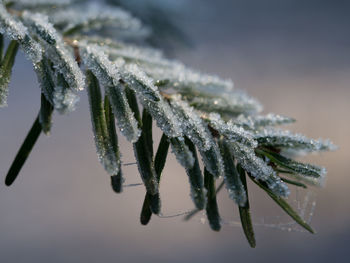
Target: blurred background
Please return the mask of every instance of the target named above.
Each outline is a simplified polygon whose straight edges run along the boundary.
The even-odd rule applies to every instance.
[[[191,46],[165,45],[166,53],[192,67],[234,80],[236,87],[259,99],[265,107],[265,113],[273,112],[293,117],[298,121],[289,128],[315,138],[329,138],[340,147],[339,151],[305,158],[310,161],[328,167],[328,179],[325,189],[313,189],[312,193],[317,203],[311,223],[318,233],[314,235],[294,230],[290,232],[269,227],[271,223],[289,219],[254,185],[250,185],[250,197],[258,248],[250,249],[240,227],[225,225],[219,233],[212,232],[206,223],[201,223],[201,215],[189,222],[183,222],[182,217],[168,218],[153,217],[148,226],[140,226],[139,217],[145,191],[142,186],[127,188],[122,195],[115,195],[109,187],[109,178],[97,160],[92,134],[86,94],[82,93],[77,110],[67,116],[55,115],[52,136],[40,138],[18,179],[10,189],[0,183],[0,252],[1,262],[245,262],[347,262],[350,237],[349,173],[350,125],[348,116],[350,112],[350,16],[350,1],[298,0],[215,0],[162,1],[152,0],[153,4],[159,5],[190,40]],[[8,107],[0,110],[0,175],[3,180],[12,161],[39,109],[40,91],[30,63],[20,53],[13,72]],[[164,216],[187,211],[192,208],[186,175],[172,156],[165,169],[161,190]],[[223,191],[218,207],[226,220],[236,221],[238,210]],[[140,183],[135,165],[123,168],[126,183]],[[134,162],[132,147],[120,136],[124,163]],[[145,5],[145,1],[130,0],[130,4]],[[265,227],[258,223],[266,219]],[[289,201],[295,202],[296,198],[292,196]]]

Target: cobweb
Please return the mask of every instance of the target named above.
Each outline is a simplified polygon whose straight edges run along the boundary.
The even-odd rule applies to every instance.
[[[289,197],[289,203],[300,216],[307,224],[311,224],[312,219],[316,206],[316,193],[311,189],[302,189],[296,188],[295,190],[294,197]],[[263,217],[258,221],[254,222],[254,226],[261,226],[269,228],[273,228],[285,231],[302,232],[308,232],[301,227],[293,220],[287,215],[283,215],[268,217]],[[226,222],[230,225],[230,221]]]
[[[298,187],[294,187],[290,186],[291,193],[287,200],[289,204],[307,224],[310,224],[315,211],[317,195],[314,188],[313,190],[310,186],[308,189],[302,189]],[[255,215],[255,211],[251,211],[253,220],[253,225],[256,227],[270,228],[290,232],[307,232],[282,210],[278,208],[276,214],[267,216],[261,215]],[[163,219],[176,218],[182,218],[193,213],[195,215],[190,219],[203,224],[208,224],[205,210],[199,211],[192,209],[186,209],[188,210],[170,211],[166,211],[159,214],[158,217]],[[222,226],[234,227],[241,227],[241,223],[238,215],[233,218],[227,218],[223,217],[221,221]],[[143,185],[142,182],[128,182],[128,180],[124,182],[123,187],[128,188],[138,187]],[[123,164],[125,166],[136,166],[137,163],[132,162]],[[223,188],[221,193],[218,192],[218,198],[219,200],[221,195],[225,195],[225,191]],[[224,210],[224,206],[220,209]],[[272,202],[272,200],[266,200]]]
[[[316,193],[311,189],[300,189],[296,187],[293,195],[288,198],[290,204],[293,208],[307,224],[311,224],[312,219],[316,206]],[[280,210],[280,215],[259,217],[259,219],[253,222],[254,226],[270,228],[278,229],[283,231],[294,232],[307,232],[304,228],[300,227],[296,222],[287,215],[284,211]],[[238,226],[242,224],[238,221],[226,221],[222,223],[224,224]]]
[[[292,192],[288,199],[288,202],[292,207],[300,216],[307,224],[310,224],[316,207],[316,199],[317,195],[313,189],[300,189],[296,187]],[[253,221],[253,225],[256,227],[260,227],[276,229],[284,231],[293,232],[308,232],[301,227],[281,209],[278,209],[278,214],[274,215],[266,216],[255,216],[253,211],[252,213]],[[159,217],[162,218],[168,218],[183,217],[188,215],[194,212],[196,210],[188,210],[186,211],[181,211],[173,213],[160,214]],[[241,227],[241,223],[238,215],[235,219],[226,219],[224,216],[221,220],[221,224],[224,226],[235,227]],[[209,224],[206,215],[205,210],[199,212],[190,220],[194,220],[203,224]]]

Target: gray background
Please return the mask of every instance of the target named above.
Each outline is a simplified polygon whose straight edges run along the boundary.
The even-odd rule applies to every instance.
[[[248,0],[216,1],[191,0],[178,2],[175,6],[170,0],[162,2],[176,8],[174,18],[195,43],[194,48],[171,50],[172,55],[193,67],[233,79],[237,88],[244,90],[261,101],[265,106],[265,113],[274,112],[294,117],[299,121],[290,128],[312,137],[330,138],[341,147],[337,152],[308,157],[307,159],[326,166],[329,172],[326,188],[314,191],[317,195],[317,205],[311,225],[319,232],[314,235],[295,231],[291,232],[256,226],[257,248],[250,249],[239,227],[224,226],[220,233],[213,233],[206,224],[200,224],[200,217],[190,222],[184,222],[179,218],[153,218],[148,227],[141,226],[138,220],[144,194],[143,187],[127,188],[122,195],[116,195],[110,190],[108,177],[98,163],[92,137],[86,94],[82,93],[78,109],[68,116],[55,115],[52,135],[48,138],[42,136],[15,184],[10,189],[0,183],[0,262],[247,262],[347,262],[350,230],[348,156],[350,127],[349,122],[350,74],[349,1]],[[0,175],[3,180],[7,170],[38,111],[40,92],[30,64],[21,54],[17,59],[7,108],[0,109]],[[171,156],[171,161],[167,164],[161,189],[164,214],[172,214],[192,209],[186,175]],[[269,216],[283,215],[272,202],[252,185],[250,195],[253,214],[255,222]],[[220,209],[227,220],[237,220],[237,208],[222,195]],[[136,168],[132,166],[123,170],[128,183],[140,182]],[[133,162],[132,147],[121,138],[124,162]]]

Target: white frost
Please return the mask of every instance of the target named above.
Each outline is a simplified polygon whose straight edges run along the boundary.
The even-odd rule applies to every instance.
[[[131,142],[136,142],[141,134],[137,121],[129,105],[125,94],[123,85],[120,82],[120,73],[115,64],[110,61],[103,51],[96,45],[86,45],[81,48],[83,61],[87,68],[91,70],[105,89],[110,99],[114,114],[116,116],[120,130],[125,137]]]
[[[303,135],[297,133],[295,134],[289,131],[282,130],[278,129],[266,128],[259,132],[255,135],[255,139],[258,141],[259,145],[268,146],[272,146],[278,148],[286,149],[290,148],[293,151],[318,152],[323,151],[335,150],[337,148],[332,142],[328,140],[318,139],[319,140],[310,139]]]
[[[221,117],[219,114],[213,113],[208,114],[208,119],[211,126],[215,129],[228,140],[234,142],[238,142],[246,145],[250,147],[255,148],[257,147],[257,143],[254,138],[254,136],[251,132],[247,131],[243,128],[235,125],[234,123],[230,121],[226,123]]]
[[[1,1],[0,4],[0,34],[6,34],[10,39],[18,41],[22,49],[26,55],[34,64],[40,61],[42,56],[43,51],[41,47],[38,43],[33,40],[29,33],[27,28],[19,21],[9,14]]]
[[[264,181],[273,192],[279,196],[288,196],[290,192],[287,186],[276,174],[272,167],[267,165],[264,160],[256,156],[254,150],[246,146],[239,143],[230,143],[230,148],[231,152],[238,162],[243,168],[245,170],[258,180]]]
[[[70,88],[77,90],[83,90],[85,83],[85,79],[76,61],[75,60],[73,52],[66,46],[61,36],[49,21],[47,16],[37,13],[33,13],[24,11],[22,16],[24,20],[30,27],[33,32],[34,32],[42,39],[45,50],[46,56],[53,62],[56,69],[59,72],[63,75]]]

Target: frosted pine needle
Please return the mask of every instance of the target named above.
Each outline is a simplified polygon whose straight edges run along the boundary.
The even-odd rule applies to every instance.
[[[279,196],[288,196],[290,192],[286,184],[283,183],[279,177],[277,177],[275,172],[272,167],[267,165],[261,158],[257,157],[253,149],[241,144],[237,143],[230,143],[230,149],[232,154],[237,160],[240,165],[249,173],[256,179],[267,183],[268,187],[276,194]]]
[[[214,92],[214,90],[220,90],[229,92],[233,90],[233,82],[230,80],[223,80],[216,76],[203,74],[199,72],[186,67],[181,62],[167,60],[163,59],[163,64],[168,65],[165,67],[150,67],[147,69],[147,73],[157,80],[167,80],[168,82],[166,86],[178,89],[193,87],[194,89],[198,88],[204,91],[209,92]]]
[[[177,137],[179,138],[174,138],[170,139],[171,142],[172,152],[175,154],[176,158],[181,165],[186,169],[191,169],[193,166],[195,161],[193,156],[187,145],[186,146],[185,141],[183,137]]]
[[[254,135],[250,132],[245,130],[241,127],[237,126],[232,122],[231,121],[226,123],[221,117],[220,115],[215,113],[212,113],[208,115],[208,120],[211,126],[215,129],[229,141],[241,143],[253,148],[257,148],[257,142],[254,138]]]
[[[25,11],[22,16],[25,22],[26,22],[30,25],[32,30],[42,39],[44,43],[46,56],[54,63],[56,70],[62,74],[69,86],[69,88],[79,91],[84,89],[85,84],[85,80],[83,75],[77,64],[77,63],[72,55],[73,51],[68,49],[65,44],[61,36],[49,21],[47,16],[37,13],[31,13]]]
[[[200,153],[204,163],[210,173],[215,176],[219,177],[223,175],[223,162],[217,145],[208,128],[206,123],[201,119],[195,109],[189,106],[185,101],[181,100],[181,96],[172,96],[170,100],[173,108],[176,115],[180,122],[181,127],[185,135],[195,144],[198,149]]]
[[[198,93],[194,92],[193,94],[186,94],[189,100],[190,104],[199,110],[210,113],[211,112],[216,112],[225,116],[233,117],[237,116],[241,114],[254,114],[261,111],[262,107],[259,102],[242,92],[234,91],[229,93],[220,93],[215,96],[205,93],[200,92]]]
[[[243,115],[238,116],[237,119],[232,120],[233,123],[238,126],[241,126],[247,129],[255,130],[260,128],[267,127],[282,125],[289,124],[295,122],[294,118],[287,117],[280,115],[270,113],[266,115],[247,116]]]
[[[224,181],[230,198],[235,201],[238,205],[242,207],[246,205],[247,199],[247,194],[244,188],[244,186],[240,178],[240,176],[235,166],[234,160],[230,152],[230,150],[229,143],[223,139],[222,138],[219,142],[220,150],[224,160],[225,172],[224,177]]]
[[[185,134],[197,147],[203,151],[209,150],[212,147],[213,141],[212,137],[206,125],[194,108],[189,106],[186,102],[182,100],[181,96],[177,95],[173,95],[170,102],[175,113],[180,121],[182,129]]]
[[[96,78],[91,72],[88,72],[87,84],[88,88],[88,94],[90,107],[91,117],[95,141],[98,157],[101,163],[109,175],[113,176],[118,174],[120,170],[120,161],[117,156],[113,148],[113,144],[110,137],[108,132],[104,109],[101,94],[100,87]]]
[[[132,111],[131,110],[126,97],[123,86],[120,82],[120,77],[119,72],[115,65],[108,58],[100,48],[96,45],[85,45],[82,50],[82,55],[84,63],[97,77],[101,85],[105,88],[106,92],[110,98],[110,101],[120,129],[123,134],[129,141],[133,143],[137,141],[141,133],[138,127],[138,124]]]
[[[87,2],[89,3],[80,4],[55,12],[50,18],[53,23],[61,28],[66,34],[84,31],[94,30],[98,30],[106,26],[113,26],[114,28],[126,31],[144,31],[142,24],[139,19],[136,18],[126,11],[120,8],[93,2]]]
[[[0,4],[0,34],[6,34],[10,39],[18,41],[22,50],[23,50],[26,55],[34,64],[40,61],[42,56],[43,51],[40,45],[34,41],[32,37],[29,33],[27,28],[19,21],[9,14],[1,1]]]
[[[138,66],[134,64],[126,65],[125,64],[123,76],[122,74],[123,79],[128,85],[131,88],[136,92],[139,98],[141,103],[149,112],[156,121],[160,129],[169,137],[178,137],[182,135],[181,124],[173,112],[169,105],[160,94],[158,88],[153,85],[154,81],[145,74]]]
[[[336,149],[336,147],[333,143],[328,140],[324,140],[320,139],[318,140],[310,139],[305,136],[301,134],[295,134],[289,131],[287,131],[276,129],[267,128],[256,134],[255,138],[261,146],[269,146],[277,148],[286,149],[291,149],[294,151],[317,152],[324,151],[331,151]]]

